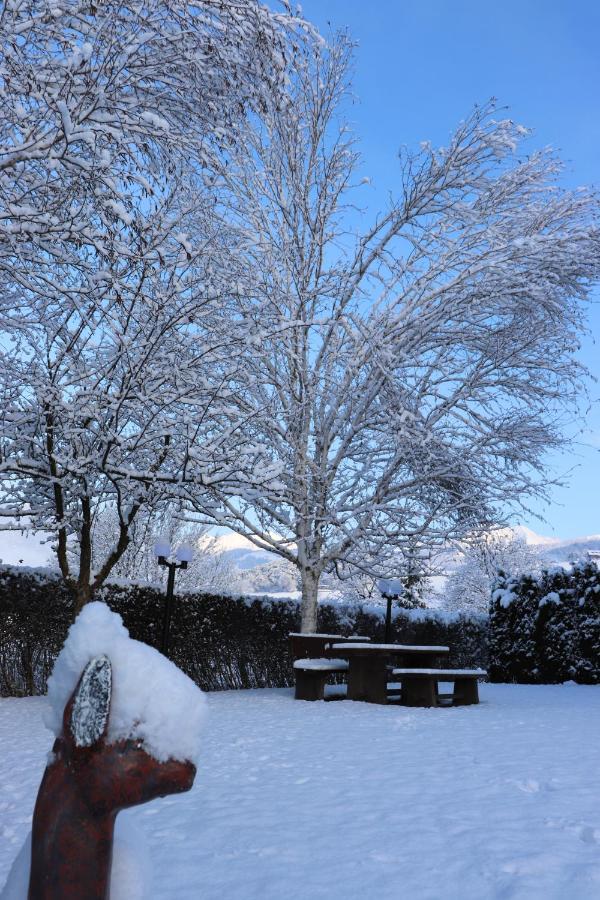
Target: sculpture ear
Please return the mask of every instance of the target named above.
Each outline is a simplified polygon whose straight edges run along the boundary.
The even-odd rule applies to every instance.
[[[70,720],[70,732],[77,747],[90,747],[106,734],[111,700],[112,672],[110,660],[107,656],[102,655],[92,659],[87,665],[81,677],[73,698]]]

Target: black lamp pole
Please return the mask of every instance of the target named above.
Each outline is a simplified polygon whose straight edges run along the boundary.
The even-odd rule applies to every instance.
[[[400,594],[383,592],[382,595],[386,601],[385,635],[384,639],[384,643],[391,643],[391,629],[392,607],[393,601],[398,599],[399,595]]]
[[[162,654],[166,656],[168,652],[169,636],[173,605],[175,577],[175,571],[178,569],[187,569],[188,564],[186,560],[178,562],[170,561],[164,556],[158,556],[157,560],[158,564],[168,569],[168,578],[164,611],[161,650]]]

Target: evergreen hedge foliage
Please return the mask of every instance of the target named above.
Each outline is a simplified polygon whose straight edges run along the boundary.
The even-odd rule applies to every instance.
[[[293,682],[292,660],[289,653],[288,633],[300,630],[299,602],[291,599],[245,598],[207,594],[176,595],[170,635],[170,657],[205,690],[291,686]],[[73,619],[73,600],[61,579],[47,572],[2,568],[0,572],[0,696],[18,696],[45,693],[47,679]],[[448,644],[451,649],[449,664],[458,667],[487,665],[487,619],[480,617],[472,619],[461,616],[438,617],[430,611],[394,610],[393,640],[413,644]],[[121,615],[132,637],[158,647],[160,642],[165,595],[158,589],[146,586],[110,584],[98,596]],[[319,609],[319,629],[325,633],[360,634],[382,641],[384,636],[384,612],[382,608],[365,604],[323,603]]]
[[[600,684],[600,572],[594,563],[577,564],[570,572],[562,570],[546,571],[538,578],[527,576],[511,580],[501,573],[492,595],[489,644],[490,662],[490,680],[498,682],[538,683],[558,683],[570,680],[585,684]]]

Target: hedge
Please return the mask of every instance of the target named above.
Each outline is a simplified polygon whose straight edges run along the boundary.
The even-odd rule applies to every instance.
[[[512,580],[501,574],[493,592],[490,614],[490,679],[499,682],[540,683],[559,683],[570,680],[587,684],[600,684],[600,572],[594,562],[575,565],[571,571],[559,570],[543,572],[538,578],[527,576]]]
[[[289,654],[288,633],[300,629],[299,601],[293,599],[247,598],[203,593],[176,595],[170,638],[170,657],[205,690],[291,686],[293,682],[292,661]],[[45,693],[47,680],[73,617],[73,599],[60,577],[46,571],[0,567],[0,696],[18,696]],[[481,617],[471,619],[458,615],[441,615],[429,610],[394,610],[392,640],[414,644],[448,644],[451,649],[449,664],[456,666],[487,666],[487,620]],[[164,595],[159,588],[129,584],[109,584],[98,596],[121,615],[132,637],[154,646],[160,645]],[[319,609],[319,629],[326,633],[362,634],[381,641],[384,636],[384,611],[379,605],[332,603],[322,603]]]

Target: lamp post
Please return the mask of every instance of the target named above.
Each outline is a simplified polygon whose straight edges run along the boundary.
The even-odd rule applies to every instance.
[[[378,588],[382,596],[387,602],[385,626],[385,642],[389,643],[391,635],[391,613],[393,600],[397,602],[400,597],[410,592],[412,597],[412,588],[415,582],[420,578],[423,571],[424,561],[430,561],[431,553],[428,548],[415,547],[403,551],[405,574],[403,579],[379,579]]]
[[[402,584],[400,580],[396,579],[381,579],[378,583],[378,588],[382,596],[387,602],[386,608],[385,631],[384,643],[390,643],[391,639],[391,620],[392,604],[395,599],[397,601],[402,592]]]
[[[180,546],[175,553],[176,560],[170,559],[171,555],[170,543],[164,540],[160,540],[155,543],[154,551],[158,564],[168,569],[168,577],[164,611],[161,647],[161,651],[165,657],[168,653],[169,636],[173,605],[174,594],[175,574],[177,569],[187,569],[188,563],[192,561],[193,555],[192,549],[185,544]]]

